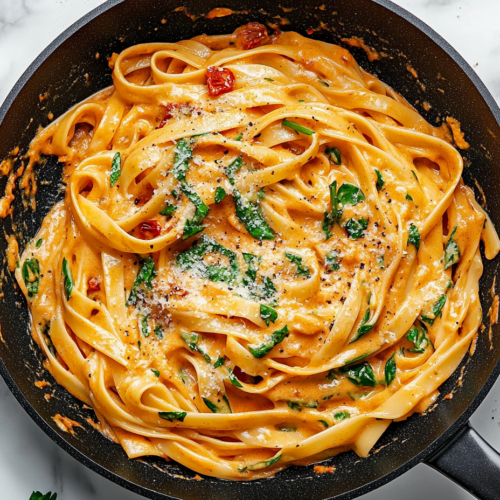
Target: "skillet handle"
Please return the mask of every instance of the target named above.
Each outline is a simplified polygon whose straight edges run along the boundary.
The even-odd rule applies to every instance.
[[[464,488],[476,497],[482,500],[498,500],[500,496],[500,454],[487,443],[472,427],[469,423],[454,436],[452,440],[439,449],[426,463]]]

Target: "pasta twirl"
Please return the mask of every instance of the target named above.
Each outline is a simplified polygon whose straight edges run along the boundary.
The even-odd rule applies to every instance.
[[[46,355],[46,366],[60,385],[93,408],[109,435],[115,435],[130,458],[151,455],[171,458],[200,473],[235,480],[247,480],[271,475],[292,463],[310,463],[349,449],[365,457],[389,424],[423,410],[436,398],[438,389],[461,362],[482,320],[478,286],[482,270],[479,242],[483,239],[488,259],[497,255],[500,245],[490,221],[462,180],[462,157],[440,130],[431,126],[397,93],[358,66],[348,50],[288,32],[269,36],[264,27],[252,22],[229,35],[133,46],[111,58],[114,85],[88,98],[38,133],[30,148],[32,164],[43,154],[57,155],[65,163],[66,197],[49,212],[36,238],[24,250],[16,277],[31,307],[34,337]]]

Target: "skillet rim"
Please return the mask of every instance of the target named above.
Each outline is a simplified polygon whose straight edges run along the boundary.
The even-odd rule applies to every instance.
[[[163,500],[176,498],[155,491],[132,482],[98,464],[74,447],[53,429],[34,408],[14,381],[0,356],[0,374],[16,399],[31,418],[46,435],[79,462],[94,472],[133,492],[155,500]],[[424,462],[445,445],[466,425],[469,419],[485,398],[500,375],[500,359],[479,391],[457,420],[429,446],[409,460],[389,473],[363,486],[336,496],[336,500],[350,500],[372,491],[390,482],[419,464]],[[500,127],[500,108],[487,88],[477,74],[465,60],[448,42],[429,26],[410,12],[389,0],[369,0],[383,7],[410,23],[440,47],[459,67],[481,95],[496,121]],[[48,45],[27,68],[15,84],[0,107],[0,125],[2,124],[7,113],[24,86],[52,53],[79,30],[97,17],[127,0],[108,0],[83,16],[65,30]]]

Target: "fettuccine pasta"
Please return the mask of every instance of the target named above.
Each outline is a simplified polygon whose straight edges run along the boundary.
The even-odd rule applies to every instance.
[[[16,276],[32,311],[33,335],[46,356],[45,365],[57,382],[80,400],[93,407],[103,427],[132,458],[150,455],[170,458],[199,473],[238,481],[268,476],[293,463],[308,464],[350,449],[365,457],[391,422],[425,410],[437,397],[439,387],[460,364],[480,326],[482,315],[478,289],[482,270],[480,239],[490,260],[499,252],[500,244],[491,222],[461,178],[464,161],[447,133],[430,125],[395,91],[359,67],[346,49],[288,32],[269,36],[264,27],[252,22],[230,35],[204,36],[175,43],[151,43],[130,47],[110,58],[114,84],[77,105],[36,135],[30,149],[31,165],[42,155],[56,155],[65,165],[66,198],[51,209],[36,237],[24,250]]]

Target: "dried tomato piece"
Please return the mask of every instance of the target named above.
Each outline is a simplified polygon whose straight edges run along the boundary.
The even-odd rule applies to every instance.
[[[93,292],[100,291],[100,280],[99,278],[91,277],[88,281],[88,290],[89,292]]]
[[[266,39],[268,35],[267,30],[265,26],[259,23],[251,22],[237,29],[234,33],[236,36],[236,47],[239,49],[248,50],[257,47],[260,43]]]
[[[207,82],[209,93],[210,95],[215,96],[232,91],[234,87],[235,82],[235,78],[233,73],[229,69],[212,66],[207,67]]]
[[[164,117],[157,128],[162,128],[166,125],[167,121],[171,119],[174,115],[172,113],[174,109],[179,108],[179,104],[172,103],[168,103],[165,107]]]
[[[149,220],[139,224],[139,232],[142,239],[151,239],[157,237],[162,232],[162,227],[160,223],[156,220]]]

